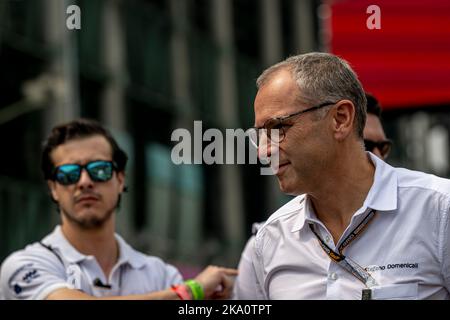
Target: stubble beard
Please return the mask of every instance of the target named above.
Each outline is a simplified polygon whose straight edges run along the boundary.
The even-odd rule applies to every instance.
[[[77,217],[73,212],[69,212],[61,208],[62,215],[81,229],[86,230],[91,230],[100,229],[111,217],[116,209],[117,205],[115,205],[109,209],[103,214],[101,216],[88,214],[87,216],[83,217]],[[84,210],[89,210],[88,208]]]

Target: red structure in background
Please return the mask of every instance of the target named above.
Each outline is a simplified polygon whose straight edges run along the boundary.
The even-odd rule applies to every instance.
[[[364,88],[378,97],[384,108],[406,108],[435,105],[450,104],[450,0],[343,0],[331,2],[331,20],[329,25],[331,28],[330,51],[349,61],[354,68],[363,84]],[[366,11],[370,5],[378,5],[381,10],[381,29],[369,30],[365,24],[370,15]]]

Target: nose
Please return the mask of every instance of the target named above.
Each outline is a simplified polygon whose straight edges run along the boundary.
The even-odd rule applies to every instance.
[[[279,152],[279,148],[278,144],[274,143],[269,139],[265,136],[264,135],[264,139],[262,136],[258,149],[258,157],[262,163],[270,163],[271,156]]]
[[[81,175],[77,185],[80,189],[92,188],[94,183],[90,177],[87,171],[83,168],[81,172]]]
[[[260,136],[260,140],[258,146],[258,158],[261,159],[265,157],[266,155],[267,157],[270,156],[266,153],[270,152],[269,148],[270,141],[267,136],[266,134],[262,133]]]

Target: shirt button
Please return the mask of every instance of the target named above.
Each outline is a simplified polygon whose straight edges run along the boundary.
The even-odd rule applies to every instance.
[[[329,276],[329,279],[333,280],[337,280],[338,276],[337,274],[333,272],[333,274],[332,272]]]
[[[325,238],[326,242],[329,243],[331,238],[329,238],[331,237],[327,235]]]

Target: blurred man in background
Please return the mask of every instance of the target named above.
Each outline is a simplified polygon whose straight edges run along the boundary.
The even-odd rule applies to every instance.
[[[364,138],[365,150],[373,153],[385,161],[390,152],[392,145],[392,141],[386,138],[381,121],[381,113],[382,111],[378,101],[372,94],[366,93],[367,105],[367,115],[366,122],[363,133]]]
[[[119,299],[199,299],[228,298],[233,284],[231,276],[236,275],[236,270],[212,266],[208,267],[194,279],[184,282],[178,270],[174,267],[165,263],[159,258],[146,255],[135,250],[115,233],[115,212],[120,203],[120,197],[125,188],[125,168],[128,157],[108,131],[95,121],[81,119],[55,127],[45,144],[42,156],[42,170],[51,193],[52,200],[57,204],[61,218],[61,225],[56,227],[53,232],[42,240],[10,255],[1,266],[0,275],[0,287],[5,299],[92,299],[96,298]]]
[[[260,137],[254,144],[270,152],[279,152],[280,165],[276,173],[282,192],[298,196],[276,211],[258,231],[250,253],[252,267],[240,272],[238,281],[254,281],[253,292],[248,291],[240,299],[450,299],[450,180],[415,171],[393,168],[373,154],[364,150],[363,133],[366,121],[366,97],[357,76],[347,62],[333,55],[324,53],[310,53],[291,57],[267,69],[257,80],[258,90],[255,100],[255,137]]]
[[[364,143],[366,151],[371,152],[381,159],[386,160],[392,147],[392,143],[388,138],[387,140],[381,121],[381,114],[382,110],[377,99],[372,95],[368,93],[365,93],[367,101],[367,115],[366,122],[363,133],[364,139]],[[239,274],[252,274],[251,272],[247,272],[247,270],[252,270],[251,252],[256,233],[264,224],[264,222],[252,224],[252,235],[247,242],[242,253],[238,266]],[[234,286],[233,297],[235,299],[246,299],[256,288],[256,279],[244,278],[240,278],[238,274],[235,288]]]

